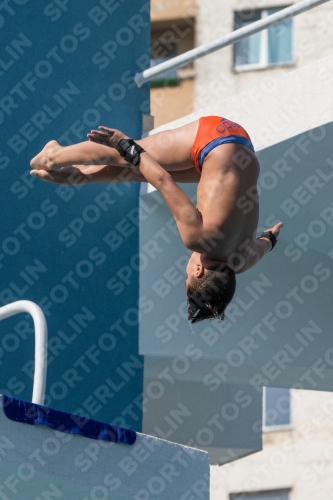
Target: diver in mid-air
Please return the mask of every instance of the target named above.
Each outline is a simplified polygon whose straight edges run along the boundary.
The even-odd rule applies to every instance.
[[[154,134],[135,142],[119,130],[102,127],[88,134],[89,141],[65,147],[60,146],[56,141],[49,142],[31,162],[32,174],[42,180],[67,185],[102,182],[149,182],[158,190],[175,218],[182,241],[187,248],[193,251],[186,269],[187,276],[186,285],[189,319],[192,323],[207,319],[224,319],[224,311],[234,295],[236,283],[235,275],[244,272],[255,265],[275,246],[279,232],[283,224],[279,222],[256,238],[259,213],[259,201],[256,185],[260,168],[250,137],[244,129],[236,123],[218,116],[207,116],[178,128]],[[198,183],[196,207],[176,183]]]

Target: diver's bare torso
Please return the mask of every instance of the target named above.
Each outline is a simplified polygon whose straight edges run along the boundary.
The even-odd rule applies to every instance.
[[[201,212],[205,227],[216,227],[217,231],[216,238],[213,238],[215,246],[212,245],[210,250],[206,252],[206,256],[212,259],[230,261],[239,272],[241,272],[241,263],[246,256],[250,246],[255,240],[259,214],[259,200],[256,186],[260,168],[259,163],[254,153],[248,147],[234,143],[228,143],[219,146],[210,152],[203,164],[202,172],[197,191],[197,209]],[[237,160],[240,156],[247,159],[247,165],[243,170]]]
[[[191,157],[191,151],[198,127],[198,120],[185,126],[165,132],[159,133],[137,142],[149,152],[173,177],[178,182],[177,176],[183,172],[183,178],[179,182],[198,182],[197,195],[197,209],[201,215],[204,226],[210,229],[206,244],[207,249],[203,253],[211,259],[231,261],[241,273],[240,261],[248,252],[248,247],[254,240],[257,228],[259,211],[256,185],[260,168],[256,155],[246,146],[235,143],[227,143],[214,148],[205,158],[200,176],[194,167]],[[210,233],[215,228],[215,237]]]

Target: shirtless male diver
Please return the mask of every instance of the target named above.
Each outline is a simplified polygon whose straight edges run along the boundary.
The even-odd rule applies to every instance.
[[[259,203],[256,185],[260,168],[250,137],[240,125],[221,117],[208,116],[173,130],[160,132],[135,142],[119,130],[102,127],[88,134],[88,141],[65,147],[60,146],[56,141],[49,142],[31,162],[32,174],[41,180],[67,185],[102,182],[149,182],[159,191],[174,217],[184,245],[193,252],[188,261],[186,287],[188,299],[188,317],[192,323],[211,318],[224,319],[224,312],[235,292],[235,274],[242,273],[257,264],[275,245],[282,223],[278,223],[256,238],[259,212]],[[176,183],[198,183],[196,207]]]

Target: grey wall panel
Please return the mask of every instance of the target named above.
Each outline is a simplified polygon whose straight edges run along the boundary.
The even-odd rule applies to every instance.
[[[217,362],[205,361],[183,357],[174,358],[152,357],[145,356],[144,383],[144,407],[143,432],[174,442],[189,445],[209,452],[211,464],[222,464],[250,454],[260,450],[262,446],[262,435],[261,431],[262,417],[262,393],[245,383],[241,384],[234,383],[225,384],[218,378],[216,373],[211,376],[212,370]]]
[[[147,355],[182,356],[197,348],[202,358],[219,360],[223,367],[220,375],[224,381],[250,382],[255,387],[266,385],[331,390],[333,377],[332,320],[332,264],[333,248],[332,239],[333,213],[332,200],[333,164],[333,125],[328,124],[282,142],[259,152],[261,175],[259,180],[260,208],[259,232],[281,220],[285,223],[278,244],[257,266],[237,277],[237,288],[235,296],[227,311],[227,319],[223,322],[204,322],[193,326],[193,333],[186,319],[184,266],[179,259],[187,253],[178,237],[171,231],[170,214],[162,203],[148,219],[141,221],[141,248],[155,240],[162,249],[150,260],[149,271],[142,269],[140,280],[140,291],[154,302],[154,308],[149,315],[143,315],[140,327],[140,352]],[[143,196],[143,206],[154,206],[153,193]],[[195,185],[183,186],[190,196],[195,196]],[[169,240],[163,239],[157,234],[162,227]]]

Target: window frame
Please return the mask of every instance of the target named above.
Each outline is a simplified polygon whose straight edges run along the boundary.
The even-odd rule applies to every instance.
[[[229,500],[237,500],[237,496],[239,496],[239,500],[251,500],[251,497],[270,494],[272,493],[278,495],[282,493],[286,493],[288,497],[288,500],[290,500],[290,495],[291,497],[292,488],[276,488],[278,489],[266,490],[252,491],[237,493],[229,493]]]
[[[151,36],[151,49],[153,44],[157,42],[161,43],[173,43],[174,45],[173,50],[169,51],[172,53],[165,56],[156,57],[152,57],[152,54],[150,54],[150,68],[162,62],[170,60],[178,55],[178,42],[175,35],[173,39],[166,40],[167,42],[164,41],[164,34],[158,37]],[[172,76],[167,74],[157,77],[150,81],[151,88],[170,87],[180,86],[180,80],[178,72],[178,69],[175,70],[172,70],[169,72],[174,73]],[[157,61],[156,64],[152,64],[152,61]]]
[[[292,400],[292,394],[291,389],[289,389],[290,403],[290,423],[286,424],[272,425],[266,425],[265,423],[266,407],[266,389],[270,389],[270,387],[265,387],[264,385],[263,390],[263,405],[262,426],[262,432],[269,432],[286,431],[293,430],[294,426],[293,427],[293,423]]]
[[[177,68],[176,70],[170,70],[170,72],[155,78],[150,81],[150,84],[151,88],[168,87],[172,87],[179,86],[180,84],[180,80]],[[150,59],[150,68],[161,63],[169,60],[173,58],[172,57],[171,55],[170,57]],[[152,61],[157,61],[156,64],[152,65]],[[169,75],[168,77],[168,73],[172,73],[174,72],[174,75]]]
[[[233,46],[233,71],[237,73],[240,72],[257,70],[270,69],[278,67],[290,67],[294,66],[296,62],[295,57],[294,48],[295,36],[293,27],[294,25],[292,17],[291,20],[292,23],[291,28],[291,45],[292,61],[286,62],[268,63],[268,28],[259,32],[260,36],[260,63],[250,64],[236,64],[236,42]],[[268,7],[270,8],[257,9],[261,14],[260,20],[269,17],[269,10],[280,7]],[[243,11],[235,11],[234,14],[236,15]],[[281,7],[281,9],[286,8],[287,5]]]

